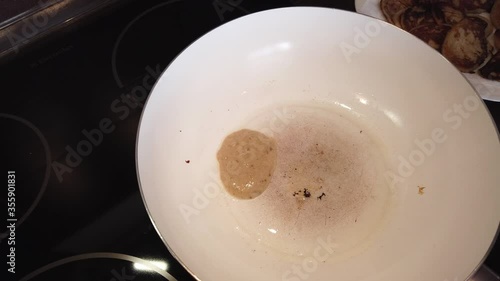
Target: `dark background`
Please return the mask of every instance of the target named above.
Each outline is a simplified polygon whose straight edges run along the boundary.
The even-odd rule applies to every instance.
[[[135,141],[143,101],[126,98],[132,88],[142,84],[142,77],[151,69],[162,70],[187,46],[205,33],[222,24],[250,13],[278,7],[304,5],[330,7],[354,11],[354,1],[209,1],[205,0],[155,1],[110,1],[101,9],[90,9],[85,13],[72,13],[50,30],[44,30],[35,38],[17,46],[17,51],[6,51],[0,58],[0,125],[2,129],[2,171],[16,170],[16,218],[27,217],[16,229],[16,275],[6,275],[7,280],[18,280],[36,270],[33,280],[164,280],[161,275],[152,271],[140,271],[133,268],[134,257],[143,260],[160,260],[168,264],[168,272],[179,280],[194,280],[170,255],[151,224],[140,196],[135,169]],[[108,133],[103,133],[90,148],[81,142],[87,138],[83,131],[91,132],[100,127],[100,122],[107,122]],[[5,6],[8,1],[1,0],[3,20],[31,5],[19,7]],[[498,244],[485,263],[500,273]],[[486,102],[496,122],[500,122],[500,103]],[[88,155],[77,158],[66,159],[68,152],[79,148]],[[7,251],[7,237],[1,236],[0,248],[3,257]],[[116,113],[112,104],[124,106],[128,109]],[[6,193],[1,193],[2,207],[7,205]],[[218,13],[215,6],[226,7],[226,11]],[[75,260],[62,260],[76,256]]]

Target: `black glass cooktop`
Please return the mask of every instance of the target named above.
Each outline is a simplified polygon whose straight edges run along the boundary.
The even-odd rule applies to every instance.
[[[5,225],[0,232],[0,249],[4,260],[1,280],[98,280],[113,281],[136,280],[194,280],[170,254],[160,239],[149,219],[139,191],[135,162],[135,144],[138,125],[144,102],[155,81],[163,70],[183,49],[206,32],[233,19],[255,12],[278,7],[305,5],[354,10],[354,1],[299,1],[189,0],[159,1],[127,1],[90,16],[88,21],[74,18],[64,21],[64,26],[32,46],[12,53],[0,66],[0,127],[2,131],[2,171],[5,180],[1,194]],[[496,272],[500,272],[500,249],[496,246],[485,263]],[[500,125],[500,103],[486,102],[496,121]]]

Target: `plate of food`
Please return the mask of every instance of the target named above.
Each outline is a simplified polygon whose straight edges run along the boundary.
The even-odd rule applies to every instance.
[[[355,4],[357,12],[386,21],[416,36],[447,58],[453,65],[458,68],[484,99],[500,102],[500,0],[455,0],[451,1],[435,0],[356,0]]]
[[[198,281],[233,280],[319,280],[376,281],[466,280],[482,262],[496,236],[500,218],[499,189],[500,146],[497,130],[482,100],[462,74],[437,52],[412,35],[383,21],[355,13],[325,8],[300,7],[269,10],[242,17],[218,27],[190,45],[164,71],[149,96],[140,120],[136,154],[138,180],[142,196],[151,220],[169,251]]]

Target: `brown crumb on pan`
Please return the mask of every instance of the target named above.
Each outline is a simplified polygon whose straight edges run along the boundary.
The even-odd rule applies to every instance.
[[[320,196],[317,197],[317,199],[322,200],[323,197],[327,195],[323,192]]]
[[[189,164],[190,162],[190,160],[185,160],[185,163]]]
[[[308,198],[312,195],[311,194],[307,188],[304,188],[303,195],[304,193],[304,197]]]
[[[421,186],[418,186],[418,194],[420,195],[424,195],[424,191],[425,187]]]

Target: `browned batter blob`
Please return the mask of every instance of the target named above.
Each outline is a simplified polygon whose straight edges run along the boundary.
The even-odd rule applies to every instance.
[[[243,129],[227,136],[223,142],[221,147],[217,154],[217,158],[219,163],[220,175],[223,184],[228,192],[235,197],[241,199],[251,199],[257,197],[265,191],[269,184],[276,165],[277,153],[276,144],[275,140],[259,132],[247,129]]]

